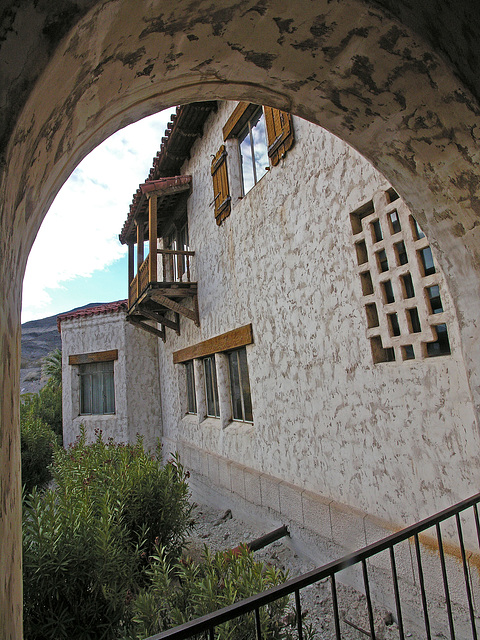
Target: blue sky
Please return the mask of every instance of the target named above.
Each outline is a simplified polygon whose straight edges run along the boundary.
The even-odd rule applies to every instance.
[[[127,215],[132,198],[140,182],[144,182],[157,152],[173,109],[168,109],[120,130],[93,151],[81,162],[57,195],[39,231],[28,261],[23,290],[22,322],[54,315],[91,302],[105,302],[127,298],[127,262],[126,249],[117,239]]]

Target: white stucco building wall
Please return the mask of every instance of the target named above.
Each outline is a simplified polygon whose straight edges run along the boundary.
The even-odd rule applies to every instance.
[[[359,523],[351,547],[368,541],[364,517],[378,518],[391,529],[417,520],[474,493],[479,481],[479,437],[454,311],[447,289],[442,285],[442,298],[448,321],[451,355],[427,359],[374,363],[367,328],[363,296],[349,214],[391,187],[382,176],[354,150],[322,129],[294,117],[295,144],[278,166],[272,168],[244,198],[235,197],[234,154],[229,152],[230,187],[233,195],[231,215],[217,227],[212,206],[211,159],[223,142],[222,128],[236,105],[225,103],[211,116],[181,173],[192,175],[193,192],[188,201],[189,247],[195,251],[193,277],[198,282],[199,328],[182,316],[180,337],[168,330],[165,344],[159,341],[160,381],[163,406],[163,438],[169,450],[180,449],[187,465],[208,483],[234,492],[248,503],[282,511],[281,504],[304,525],[312,510],[301,505],[312,497],[325,506],[330,533],[334,516],[330,504],[341,510],[353,509]],[[172,353],[251,322],[255,341],[247,351],[255,423],[230,422],[201,415],[185,415],[185,366],[173,364]],[[274,487],[261,492],[262,481]],[[339,529],[338,539],[347,539]]]
[[[117,442],[134,443],[138,434],[143,435],[145,447],[152,448],[161,436],[161,418],[160,379],[158,366],[157,339],[126,322],[126,302],[116,302],[58,316],[62,335],[63,425],[64,447],[74,442],[80,432],[80,426],[84,424],[88,441],[95,440],[95,430],[101,430],[105,440],[111,437]],[[101,356],[107,352],[116,352],[113,363],[114,377],[115,411],[109,415],[81,415],[79,365],[68,363],[72,358]]]

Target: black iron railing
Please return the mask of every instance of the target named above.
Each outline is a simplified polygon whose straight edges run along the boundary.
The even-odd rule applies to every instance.
[[[412,556],[415,562],[419,593],[418,612],[417,617],[422,624],[427,640],[432,639],[431,618],[421,549],[426,546],[420,535],[431,528],[436,534],[436,541],[428,536],[426,548],[433,548],[436,561],[441,565],[442,598],[447,620],[446,631],[452,640],[457,639],[452,603],[450,592],[445,549],[457,555],[456,565],[463,576],[466,604],[463,610],[472,638],[476,640],[477,635],[472,585],[474,581],[465,545],[464,538],[465,514],[469,511],[468,535],[469,543],[473,541],[480,546],[480,525],[478,511],[480,493],[460,503],[355,552],[275,587],[175,628],[150,637],[148,640],[180,640],[197,636],[214,640],[216,627],[253,611],[255,616],[257,640],[263,639],[260,621],[260,609],[285,596],[293,596],[295,601],[298,638],[303,640],[302,615],[300,594],[301,590],[326,578],[330,580],[331,599],[332,605],[331,614],[333,618],[336,638],[340,640],[342,636],[337,591],[337,574],[357,564],[361,569],[368,616],[369,631],[364,632],[374,640],[376,636],[368,561],[383,552],[388,552],[389,558],[399,639],[405,639],[404,619],[395,551],[400,543],[409,541],[415,552]],[[449,540],[443,541],[441,524],[450,521],[447,525]],[[410,620],[415,616],[409,605],[408,616]],[[452,539],[452,528],[450,524],[454,525],[456,540]],[[439,614],[436,607],[434,614],[437,619]],[[470,562],[475,559],[472,555]]]

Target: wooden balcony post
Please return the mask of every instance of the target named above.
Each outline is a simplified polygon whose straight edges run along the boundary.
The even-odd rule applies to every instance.
[[[134,244],[130,242],[128,244],[128,284],[130,285],[132,282],[135,276],[134,269]]]
[[[137,220],[137,275],[139,274],[141,266],[144,260],[144,228],[142,220]],[[141,278],[137,277],[137,299],[140,295],[140,279]]]
[[[153,193],[149,198],[149,282],[157,282],[157,196]]]

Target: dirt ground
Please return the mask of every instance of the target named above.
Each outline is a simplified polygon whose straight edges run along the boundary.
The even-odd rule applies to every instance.
[[[194,559],[199,559],[205,544],[212,552],[231,549],[243,542],[249,542],[269,532],[252,523],[246,523],[229,510],[225,512],[199,504],[197,511],[198,524],[190,539],[188,552]],[[308,612],[306,619],[312,624],[316,632],[315,636],[317,640],[329,640],[335,637],[335,631],[330,582],[329,578],[304,589],[301,593],[302,612]],[[337,583],[337,593],[341,632],[341,637],[347,640],[364,640],[370,636],[370,630],[365,596],[354,589]],[[255,552],[255,559],[271,564],[288,572],[288,578],[296,577],[317,567],[308,558],[300,556],[292,547],[288,538],[283,538]],[[374,608],[375,636],[380,640],[395,640],[400,636],[392,612],[379,608]],[[409,639],[413,635],[405,630],[405,634]]]

